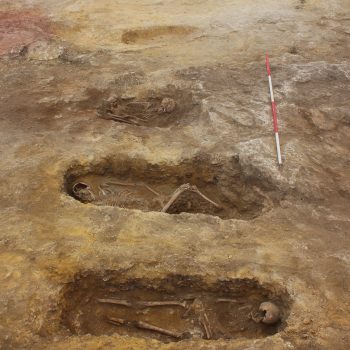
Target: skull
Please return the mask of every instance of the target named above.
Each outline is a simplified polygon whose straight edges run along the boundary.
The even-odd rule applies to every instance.
[[[170,113],[174,111],[176,107],[176,103],[173,99],[169,98],[164,98],[161,103],[161,105],[159,109],[159,112],[168,113]]]
[[[267,324],[274,324],[280,321],[281,317],[279,308],[274,303],[270,302],[264,302],[260,304],[259,311],[262,315],[262,319],[261,322]]]
[[[73,194],[75,198],[85,203],[91,202],[96,199],[89,185],[85,183],[81,182],[76,182],[72,187]]]

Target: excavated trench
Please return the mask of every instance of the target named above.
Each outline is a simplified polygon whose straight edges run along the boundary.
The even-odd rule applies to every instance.
[[[198,213],[217,216],[223,219],[237,218],[246,220],[255,218],[269,210],[280,201],[280,195],[259,178],[248,178],[243,175],[237,159],[233,158],[219,163],[207,157],[200,156],[177,165],[165,164],[150,164],[143,160],[124,158],[110,159],[103,162],[84,166],[74,166],[67,171],[65,178],[65,191],[70,195],[81,202],[105,206],[113,206],[128,209],[138,209],[146,212],[155,211],[171,214],[189,213],[194,214]]]
[[[97,109],[97,114],[100,118],[115,121],[113,122],[135,126],[158,127],[162,128],[174,125],[178,125],[184,122],[190,122],[199,118],[202,113],[202,109],[200,103],[196,101],[191,91],[179,89],[172,85],[170,85],[165,88],[158,90],[149,90],[139,94],[138,96],[119,96],[113,95],[104,100]]]
[[[75,280],[65,286],[62,292],[61,307],[61,322],[64,327],[69,329],[72,334],[111,335],[115,333],[119,335],[152,338],[164,342],[180,341],[186,339],[229,339],[241,337],[248,338],[260,338],[272,335],[280,331],[285,327],[290,305],[290,299],[287,293],[275,287],[262,285],[253,279],[232,279],[218,280],[213,283],[207,283],[198,277],[190,276],[171,275],[163,279],[129,279],[116,272],[108,271],[103,273],[86,272],[76,276]],[[260,306],[267,305],[267,309]]]

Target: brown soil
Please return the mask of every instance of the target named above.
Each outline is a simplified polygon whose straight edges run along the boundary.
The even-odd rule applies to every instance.
[[[240,337],[249,338],[258,338],[272,335],[279,331],[286,323],[289,307],[289,298],[285,295],[278,296],[274,294],[273,290],[260,285],[254,280],[242,279],[219,281],[209,285],[199,278],[187,276],[169,276],[165,279],[152,280],[144,279],[128,280],[116,273],[108,272],[104,274],[87,273],[77,276],[74,282],[67,285],[62,292],[62,323],[74,334],[110,335],[114,333],[139,337],[148,337],[167,342],[195,338],[207,339],[208,335],[201,321],[203,317],[207,317],[206,325],[211,332],[210,339],[227,339]],[[275,324],[269,325],[253,321],[250,314],[258,314],[259,305],[267,300],[272,302],[280,308],[282,320]],[[137,327],[139,321],[173,332],[175,336],[170,336]],[[129,324],[113,324],[113,320],[129,321]],[[149,306],[149,302],[166,304],[162,305]],[[180,305],[170,305],[174,302]]]
[[[195,31],[195,28],[190,26],[153,26],[148,28],[136,29],[128,30],[123,33],[121,38],[122,42],[126,44],[145,43],[155,40],[173,40],[177,37],[182,37],[190,34]]]
[[[0,348],[6,350],[209,350],[349,350],[350,338],[350,245],[349,222],[350,176],[350,134],[349,100],[350,62],[349,0],[262,0],[190,0],[182,1],[118,0],[1,0],[0,5],[0,266]],[[268,49],[278,115],[283,165],[277,165],[265,56]],[[269,327],[248,317],[264,301],[276,302],[282,313],[281,323]],[[161,211],[176,189],[185,183],[194,186],[180,195],[165,211]],[[148,302],[185,302],[184,306],[141,307]],[[130,307],[96,301],[117,297],[127,301]],[[203,308],[212,326],[210,340],[203,324]],[[160,327],[176,333],[165,335],[144,325]],[[191,302],[190,293],[196,302],[187,317],[183,311]],[[238,299],[241,303],[219,304],[216,299]],[[72,188],[79,181],[82,198]],[[125,320],[106,323],[106,316]]]
[[[218,216],[224,219],[236,218],[247,219],[252,219],[271,209],[281,198],[281,194],[273,193],[267,184],[256,178],[246,178],[242,175],[238,162],[234,159],[226,163],[218,163],[205,156],[199,156],[194,159],[188,160],[177,166],[173,166],[165,164],[148,164],[141,160],[117,159],[83,168],[79,166],[69,170],[65,177],[66,189],[67,193],[84,203],[114,206],[129,209],[139,209],[145,211],[160,211],[170,199],[175,190],[185,184],[195,185],[207,199],[192,191],[184,191],[174,202],[166,212],[170,214],[189,213],[199,213]],[[91,192],[90,196],[85,190],[77,194],[73,191],[74,186],[80,183],[87,185]],[[208,200],[213,201],[217,206]]]

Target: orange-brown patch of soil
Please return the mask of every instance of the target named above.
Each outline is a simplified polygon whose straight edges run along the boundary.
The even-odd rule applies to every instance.
[[[47,38],[52,35],[53,29],[49,20],[39,13],[34,11],[7,11],[5,12],[0,12],[0,55],[2,55],[20,52],[28,45],[40,39]]]

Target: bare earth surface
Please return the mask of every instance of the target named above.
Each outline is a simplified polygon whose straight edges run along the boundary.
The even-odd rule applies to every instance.
[[[350,161],[349,157],[350,139],[350,5],[348,0],[227,1],[201,0],[0,0],[0,144],[1,148],[0,317],[0,349],[114,349],[123,350],[296,349],[350,349]],[[264,53],[269,49],[279,120],[284,166],[277,167]],[[279,322],[268,326],[255,318],[261,302],[273,302],[279,309]],[[180,194],[174,191],[186,183],[190,186]]]

